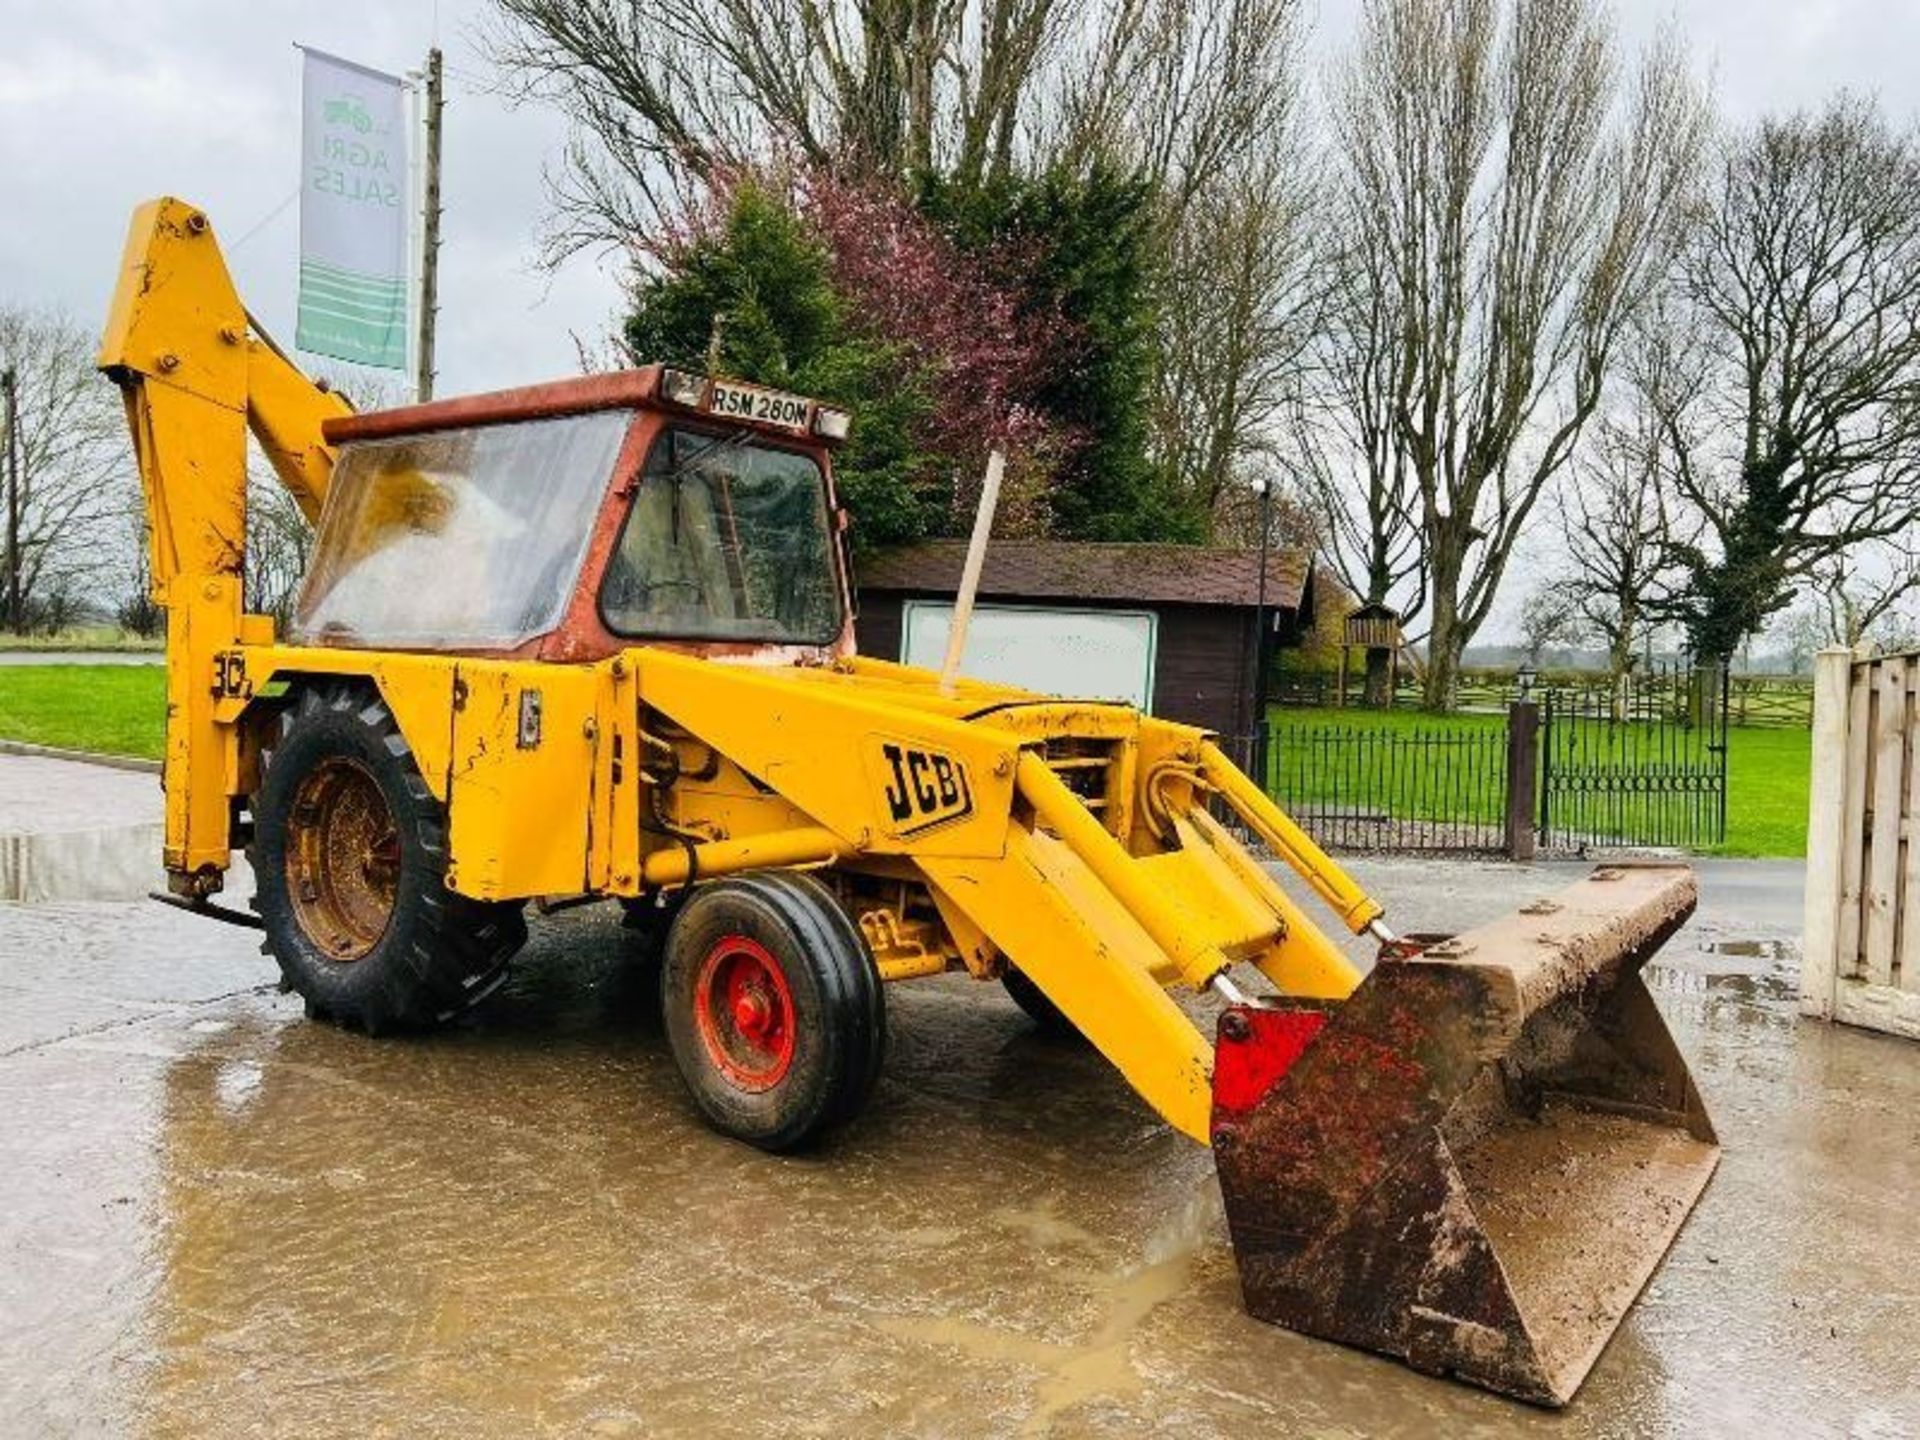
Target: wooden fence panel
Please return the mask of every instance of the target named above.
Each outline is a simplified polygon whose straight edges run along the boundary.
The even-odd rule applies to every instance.
[[[1850,673],[1843,767],[1844,816],[1839,898],[1838,955],[1843,976],[1856,977],[1860,948],[1865,855],[1862,843],[1873,756],[1869,742],[1873,695],[1868,670],[1856,666]]]
[[[1820,655],[1815,670],[1808,833],[1800,1008],[1808,1015],[1829,1020],[1833,1015],[1841,941],[1840,932],[1848,720],[1851,653],[1831,650]]]
[[[1900,987],[1909,994],[1920,995],[1920,833],[1915,833],[1920,824],[1920,745],[1916,745],[1916,732],[1920,732],[1920,713],[1912,696],[1920,684],[1920,659],[1910,659],[1908,673],[1910,723],[1908,728],[1907,771],[1902,829],[1906,841],[1900,902],[1901,920],[1897,963]]]
[[[1907,660],[1896,656],[1872,666],[1873,712],[1871,742],[1873,758],[1867,845],[1863,964],[1864,978],[1871,984],[1890,985],[1893,979],[1897,889],[1900,870],[1906,743],[1909,726],[1906,701]]]
[[[1858,660],[1845,650],[1822,653],[1815,683],[1813,771],[1810,804],[1805,943],[1801,989],[1804,1012],[1920,1039],[1920,829],[1920,761],[1915,741],[1920,732],[1920,655]]]

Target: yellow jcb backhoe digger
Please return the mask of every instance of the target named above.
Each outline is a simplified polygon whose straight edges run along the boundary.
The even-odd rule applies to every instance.
[[[165,865],[174,902],[260,927],[286,981],[315,1016],[372,1033],[446,1021],[493,991],[521,940],[529,900],[609,897],[650,912],[664,929],[661,1001],[670,1048],[696,1105],[716,1129],[774,1152],[795,1148],[860,1111],[883,1059],[886,983],[955,970],[1002,983],[1035,1018],[1082,1033],[1169,1124],[1213,1149],[1248,1306],[1257,1316],[1546,1404],[1568,1400],[1693,1206],[1719,1156],[1713,1129],[1637,971],[1694,908],[1693,878],[1684,867],[1610,868],[1499,923],[1423,948],[1390,935],[1380,909],[1200,731],[1108,702],[1065,700],[857,656],[831,455],[850,418],[807,399],[659,366],[363,415],[302,375],[246,314],[202,211],[164,198],[137,210],[98,362],[124,395],[151,523],[153,590],[168,614]],[[248,429],[318,532],[288,635],[243,608]],[[1260,842],[1382,957],[1364,977],[1248,850]],[[255,873],[257,917],[216,903],[233,852],[244,847]],[[1169,992],[1210,992],[1228,1001],[1212,1043]],[[1258,972],[1276,994],[1248,999],[1234,973]]]

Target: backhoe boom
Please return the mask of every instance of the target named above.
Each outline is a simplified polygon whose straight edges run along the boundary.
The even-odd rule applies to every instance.
[[[242,644],[271,642],[271,619],[244,614],[247,541],[248,428],[309,521],[318,520],[334,458],[321,433],[324,420],[350,413],[350,405],[302,375],[253,325],[238,295],[204,213],[177,199],[163,198],[138,207],[133,217],[97,363],[121,388],[146,502],[153,596],[167,614],[168,682],[164,779],[166,798],[165,863],[173,892],[194,898],[217,891],[231,858],[234,798],[246,793],[238,731],[214,721],[220,657]]]

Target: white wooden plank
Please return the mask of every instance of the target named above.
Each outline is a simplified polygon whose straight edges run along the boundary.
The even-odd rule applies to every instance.
[[[1860,972],[1863,876],[1865,868],[1865,818],[1871,763],[1869,732],[1872,699],[1871,662],[1856,661],[1850,666],[1845,779],[1842,829],[1841,882],[1836,951],[1838,976],[1857,977]]]
[[[1895,965],[1895,983],[1909,994],[1920,994],[1920,661],[1910,658],[1908,676],[1909,705],[1907,720],[1907,779],[1902,830],[1905,838],[1899,928]]]
[[[1892,985],[1900,875],[1900,818],[1906,794],[1907,686],[1908,661],[1904,656],[1885,657],[1874,663],[1873,754],[1867,865],[1865,869],[1865,920],[1863,976],[1871,985]]]
[[[1839,961],[1838,953],[1847,768],[1847,729],[1852,651],[1842,648],[1823,650],[1815,659],[1807,861],[1800,994],[1802,1012],[1825,1019],[1832,1016]],[[1920,964],[1908,973],[1920,974]]]
[[[1842,980],[1836,990],[1834,1020],[1920,1041],[1920,996],[1893,987],[1871,985],[1855,980]]]

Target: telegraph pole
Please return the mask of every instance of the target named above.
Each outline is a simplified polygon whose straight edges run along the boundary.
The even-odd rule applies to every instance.
[[[7,499],[7,586],[9,627],[16,634],[23,629],[20,584],[19,518],[20,500],[17,435],[17,373],[10,365],[0,376],[0,390],[4,390],[4,407],[7,437],[6,459],[8,476]]]
[[[442,114],[444,101],[442,52],[437,45],[428,51],[426,73],[424,187],[416,384],[417,400],[424,401],[432,399],[435,374],[434,352],[437,305],[437,262],[440,243]]]

